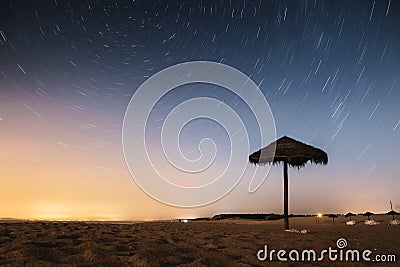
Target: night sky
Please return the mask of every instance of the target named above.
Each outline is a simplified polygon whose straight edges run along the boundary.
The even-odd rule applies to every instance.
[[[250,178],[246,176],[229,195],[211,205],[195,209],[181,209],[163,205],[142,192],[132,179],[124,161],[121,138],[124,115],[131,97],[145,80],[165,68],[179,63],[198,60],[224,63],[245,73],[257,84],[269,103],[275,120],[277,137],[287,135],[320,148],[329,154],[328,166],[307,166],[300,170],[290,169],[290,213],[385,212],[389,210],[389,200],[397,204],[393,207],[400,210],[400,181],[398,171],[400,141],[400,1],[260,1],[27,1],[19,3],[0,0],[0,202],[10,204],[0,206],[0,217],[37,218],[154,219],[188,216],[208,216],[223,212],[282,212],[282,166],[273,166],[267,180],[256,193],[249,194],[247,190]],[[182,101],[195,97],[208,96],[224,101],[243,117],[249,132],[257,130],[242,102],[231,93],[215,86],[194,84],[183,86],[162,99],[152,114],[150,142],[158,152],[159,141],[158,130],[168,112]],[[224,153],[229,150],[229,142],[223,128],[205,120],[186,126],[191,127],[182,137],[184,153],[196,158],[199,139],[210,136]],[[261,144],[251,137],[249,154],[259,149]],[[223,165],[223,157],[217,164]]]

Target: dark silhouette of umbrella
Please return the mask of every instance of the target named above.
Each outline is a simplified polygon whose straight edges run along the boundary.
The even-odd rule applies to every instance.
[[[368,220],[370,220],[370,216],[375,214],[371,212],[367,212],[363,214],[363,216],[367,216],[368,218]]]
[[[392,215],[393,220],[395,220],[394,216],[397,215],[399,215],[400,213],[397,212],[393,210],[392,206],[392,202],[390,200],[391,209],[392,210],[385,214],[390,215]]]
[[[387,213],[385,214],[390,215],[392,215],[393,220],[395,220],[394,216],[396,215],[400,215],[400,213],[397,212],[393,210],[392,210]]]
[[[333,219],[333,223],[335,224],[335,218],[339,217],[338,216],[337,214],[329,214],[328,217]]]
[[[352,216],[353,216],[357,215],[350,212],[346,214],[345,217],[347,217],[345,218],[350,217],[350,222],[352,220]]]
[[[320,149],[316,148],[293,139],[286,136],[283,137],[254,153],[249,156],[249,162],[256,164],[275,164],[283,162],[284,176],[284,226],[285,230],[289,230],[288,201],[288,165],[299,168],[304,166],[309,161],[315,164],[328,164],[328,157],[326,153]]]

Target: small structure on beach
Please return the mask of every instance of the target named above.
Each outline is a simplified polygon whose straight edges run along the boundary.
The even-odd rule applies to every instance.
[[[362,215],[365,216],[369,219],[367,220],[370,220],[370,216],[374,215],[375,214],[371,212],[367,212]]]
[[[288,165],[299,169],[309,162],[316,164],[322,164],[326,165],[328,162],[328,155],[322,150],[298,141],[289,137],[285,136],[261,149],[249,156],[249,162],[256,164],[275,164],[283,162],[284,182],[284,229],[289,230],[288,200]]]
[[[390,215],[392,216],[392,220],[390,222],[389,220],[389,225],[399,225],[400,223],[400,221],[395,219],[394,215],[395,216],[396,215],[400,215],[400,213],[397,212],[393,210],[392,203],[390,200],[391,211],[390,211],[387,213],[385,214]]]
[[[371,216],[375,214],[371,212],[367,212],[362,215],[365,216],[369,219],[367,220],[365,220],[365,225],[375,225],[380,223],[370,219],[370,215]]]
[[[339,217],[338,216],[337,214],[329,214],[328,217],[331,218],[332,218],[334,225],[335,223],[335,218]]]
[[[385,214],[390,215],[392,216],[392,220],[395,220],[395,216],[394,218],[395,215],[400,215],[400,213],[397,212],[393,210],[392,210],[387,213]]]
[[[345,216],[345,218],[349,217],[349,221],[346,222],[346,225],[355,225],[356,223],[353,219],[352,221],[352,216],[356,216],[357,215],[350,212],[348,212]]]
[[[349,211],[346,215],[345,213],[345,218],[349,217],[349,221],[352,221],[352,216],[356,216],[357,215],[350,212]]]

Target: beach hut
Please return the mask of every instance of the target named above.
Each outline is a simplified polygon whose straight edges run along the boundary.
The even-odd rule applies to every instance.
[[[316,164],[322,164],[326,165],[328,162],[328,155],[322,150],[303,143],[289,137],[285,136],[261,149],[249,156],[249,162],[256,164],[275,164],[283,162],[284,184],[284,229],[289,230],[288,201],[288,166],[295,167],[299,169],[309,162]],[[273,150],[276,153],[273,155]]]

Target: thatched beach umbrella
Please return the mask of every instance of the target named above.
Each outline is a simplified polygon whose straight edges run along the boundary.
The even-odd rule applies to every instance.
[[[333,219],[333,223],[335,224],[335,218],[339,217],[338,216],[337,214],[329,214],[328,217]]]
[[[316,164],[327,164],[328,160],[327,154],[322,150],[303,143],[285,136],[249,156],[249,162],[256,164],[275,164],[283,162],[284,168],[284,226],[285,230],[289,230],[288,207],[288,165],[299,168],[304,166],[309,161]],[[275,153],[273,156],[272,154],[275,149]]]
[[[368,220],[370,220],[370,216],[375,214],[371,212],[367,212],[363,214],[363,216],[367,216],[368,218]]]
[[[393,210],[392,210],[387,213],[385,214],[390,215],[392,215],[393,220],[395,220],[394,216],[397,215],[399,215],[400,213],[397,212]]]
[[[393,210],[392,203],[390,200],[391,212],[390,210],[387,214],[386,212],[387,215],[392,215],[393,220],[395,220],[394,216],[397,215],[399,215],[399,213]]]
[[[353,216],[357,215],[350,212],[346,214],[345,217],[347,217],[345,218],[350,217],[350,222],[352,220],[352,216]]]

